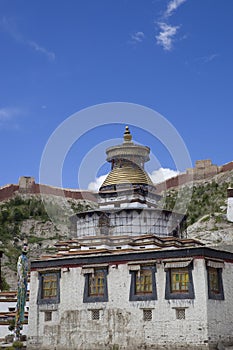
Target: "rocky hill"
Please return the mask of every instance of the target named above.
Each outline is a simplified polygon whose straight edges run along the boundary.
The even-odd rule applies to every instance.
[[[171,210],[175,207],[175,209],[181,212],[186,213],[187,217],[187,228],[186,233],[187,237],[196,239],[210,246],[233,251],[233,224],[227,220],[227,188],[232,187],[233,189],[233,170],[223,172],[203,180],[196,180],[191,183],[170,189],[164,192],[164,207]],[[189,195],[191,199],[186,208],[187,198]]]
[[[3,283],[4,289],[15,289],[17,281],[16,274],[17,259],[20,254],[23,241],[27,239],[29,246],[29,252],[28,254],[29,260],[37,257],[43,253],[48,253],[54,251],[54,243],[59,240],[70,238],[69,216],[77,212],[88,210],[95,207],[97,203],[86,200],[68,198],[65,201],[62,197],[50,195],[43,196],[43,201],[41,195],[29,194],[24,194],[17,192],[10,199],[0,202],[0,250],[3,251],[2,266]]]
[[[84,211],[96,207],[96,203],[86,199],[64,198],[57,195],[49,194],[43,195],[43,201],[40,194],[36,193],[23,193],[23,191],[14,191],[10,198],[0,202],[0,248],[3,252],[2,269],[4,279],[4,288],[16,289],[16,266],[23,240],[27,238],[29,245],[29,259],[34,259],[43,253],[50,253],[54,251],[54,243],[59,240],[70,238],[69,216],[77,212]],[[181,186],[169,189],[163,193],[163,198],[161,202],[162,207],[170,210],[174,209],[187,215],[187,225],[186,236],[197,239],[210,246],[216,246],[222,249],[227,249],[233,251],[233,223],[228,222],[226,217],[227,203],[227,187],[233,187],[233,169],[213,175],[207,179],[196,180],[192,183],[187,183]],[[190,200],[187,206],[187,199],[191,199]]]

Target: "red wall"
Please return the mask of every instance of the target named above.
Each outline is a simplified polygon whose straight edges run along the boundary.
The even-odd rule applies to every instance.
[[[74,191],[67,189],[61,189],[44,185],[34,184],[31,188],[26,191],[23,190],[23,193],[40,194],[40,193],[45,194],[59,196],[64,196],[67,198],[80,199],[94,201],[96,202],[96,197],[92,192],[86,191]],[[19,185],[10,184],[0,189],[0,201],[3,201],[9,199],[14,195],[16,191],[19,191]]]

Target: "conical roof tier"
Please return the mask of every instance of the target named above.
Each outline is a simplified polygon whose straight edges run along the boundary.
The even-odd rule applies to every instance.
[[[114,186],[121,185],[125,184],[130,186],[135,184],[148,185],[153,186],[153,184],[150,178],[146,172],[136,164],[127,162],[127,164],[121,166],[115,167],[113,169],[108,175],[106,179],[102,185],[101,188],[102,189],[106,186]]]

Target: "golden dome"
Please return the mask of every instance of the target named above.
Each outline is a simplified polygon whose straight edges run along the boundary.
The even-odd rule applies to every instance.
[[[102,185],[100,191],[103,187],[108,186],[114,185],[129,184],[144,184],[154,186],[150,178],[146,172],[141,168],[138,165],[134,164],[133,166],[129,164],[130,165],[125,165],[121,167],[117,167],[113,168],[111,172],[110,172]]]

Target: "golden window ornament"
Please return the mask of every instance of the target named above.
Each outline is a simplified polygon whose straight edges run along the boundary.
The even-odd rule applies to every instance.
[[[56,298],[57,296],[57,282],[58,284],[57,278],[57,274],[55,273],[48,273],[50,274],[45,274],[42,279],[42,298],[45,299]]]
[[[151,294],[152,292],[152,271],[148,269],[144,269],[137,272],[136,276],[135,287],[135,294]]]
[[[209,277],[210,289],[212,293],[218,294],[220,293],[220,289],[219,282],[218,272],[216,268],[209,267]]]
[[[171,272],[171,292],[174,293],[187,293],[189,290],[189,276],[188,269],[186,268],[184,269],[172,269]]]
[[[88,292],[89,296],[104,296],[104,286],[105,276],[103,271],[95,271],[95,272],[92,276],[91,274],[89,275]]]

